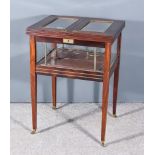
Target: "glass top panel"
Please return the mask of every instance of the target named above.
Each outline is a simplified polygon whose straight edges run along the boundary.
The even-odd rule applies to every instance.
[[[45,26],[46,28],[50,28],[63,29],[67,28],[67,27],[77,21],[77,19],[71,18],[59,18],[57,19],[53,22]]]
[[[100,32],[104,32],[109,28],[112,23],[112,21],[91,21],[90,23],[80,30],[83,31],[89,31]]]

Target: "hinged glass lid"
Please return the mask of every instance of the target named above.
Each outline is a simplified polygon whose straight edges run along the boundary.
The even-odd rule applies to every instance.
[[[80,30],[83,31],[87,31],[100,32],[104,32],[111,26],[112,22],[113,21],[99,21],[95,20],[93,21],[92,21],[85,26],[85,27]]]
[[[78,20],[79,19],[71,18],[59,18],[57,19],[51,23],[45,26],[46,28],[50,28],[63,29],[67,28],[69,26]]]

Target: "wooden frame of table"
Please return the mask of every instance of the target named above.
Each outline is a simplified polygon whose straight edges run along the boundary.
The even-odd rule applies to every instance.
[[[125,21],[119,20],[106,19],[98,18],[78,17],[70,16],[64,16],[50,15],[42,20],[27,28],[26,32],[30,37],[30,68],[31,90],[32,114],[32,126],[33,130],[32,133],[35,133],[37,128],[37,75],[39,74],[50,75],[52,78],[52,87],[53,105],[53,109],[56,109],[56,82],[58,76],[70,78],[80,79],[87,80],[98,81],[103,83],[102,104],[102,112],[101,133],[101,141],[103,145],[105,142],[106,123],[107,117],[108,98],[109,92],[109,84],[111,75],[114,73],[113,99],[113,116],[116,117],[116,107],[118,90],[119,70],[120,62],[121,40],[121,33],[125,25]],[[88,46],[98,47],[105,48],[105,53],[99,57],[103,59],[102,64],[102,69],[99,71],[86,69],[84,70],[80,69],[63,67],[62,63],[62,67],[41,65],[41,63],[45,58],[44,56],[38,63],[36,59],[37,57],[36,42],[44,42],[51,43],[52,49],[56,48],[57,44],[67,44],[66,39],[68,42],[68,44]],[[101,22],[103,21],[112,22],[112,24],[107,28],[105,32],[89,31],[81,31],[82,28],[89,24],[92,20]],[[63,29],[51,28],[45,26],[53,22],[59,18],[71,18],[78,19],[66,28]],[[117,54],[114,60],[115,61],[111,61],[112,56],[111,51],[112,45],[117,38]],[[82,55],[79,60],[84,66],[86,61],[82,61]],[[75,59],[70,61],[73,65]],[[90,67],[90,63],[86,67]]]

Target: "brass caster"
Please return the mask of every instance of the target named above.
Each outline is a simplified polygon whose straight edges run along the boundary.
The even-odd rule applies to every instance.
[[[116,118],[118,116],[115,114],[113,114],[113,117]]]
[[[53,108],[55,111],[56,107],[57,106],[52,106],[52,110]]]
[[[36,134],[36,129],[33,129],[31,133],[32,134]]]

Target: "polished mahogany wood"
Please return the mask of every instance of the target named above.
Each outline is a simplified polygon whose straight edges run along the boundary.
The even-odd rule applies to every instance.
[[[53,75],[52,78],[52,92],[53,104],[52,108],[55,109],[56,109],[56,85],[57,79],[56,75]]]
[[[36,66],[36,43],[35,38],[34,36],[30,36],[30,73],[31,89],[31,96],[32,112],[32,124],[33,130],[36,130],[37,128],[37,81]]]
[[[55,43],[51,43],[52,50],[53,49],[57,47],[57,44]],[[45,42],[45,41],[44,40],[44,42]]]
[[[84,18],[80,17],[79,20],[78,20],[66,28],[67,31],[75,31],[80,30],[89,23],[90,20],[87,18],[86,18],[82,17]]]
[[[120,63],[121,41],[121,33],[125,25],[125,21],[119,20],[96,18],[85,17],[69,16],[64,16],[50,15],[42,20],[28,27],[26,31],[27,34],[30,35],[30,67],[31,89],[32,113],[32,126],[33,130],[37,130],[37,74],[47,75],[51,76],[52,88],[52,96],[53,108],[56,109],[56,99],[57,95],[56,93],[57,77],[62,77],[102,82],[103,87],[102,98],[102,111],[101,134],[101,141],[103,145],[105,141],[107,114],[108,103],[109,89],[110,77],[114,74],[113,99],[113,115],[116,115],[116,106],[118,90],[119,72]],[[96,59],[96,69],[93,69],[93,58],[88,56],[86,51],[78,49],[78,50],[73,49],[61,48],[57,48],[57,44],[64,44],[63,39],[71,39],[74,43],[71,45],[76,45],[92,47],[96,47],[105,48],[105,51],[102,53],[97,53],[98,55]],[[102,21],[108,21],[113,23],[103,32],[85,31],[79,31],[93,20]],[[44,58],[43,56],[39,61],[36,61],[36,42],[44,42],[51,43],[51,49]],[[70,25],[63,29],[45,27],[49,24],[57,20],[59,18],[73,18],[78,19]],[[112,45],[117,38],[117,54],[113,55],[111,51]],[[57,49],[56,58],[52,57],[52,53],[55,48]],[[45,64],[45,60],[47,60],[47,64]],[[90,52],[91,56],[93,54]],[[53,64],[53,59],[55,60]]]
[[[81,46],[96,47],[104,48],[104,46],[105,48],[104,43],[100,42],[90,41],[76,40],[74,40],[74,44],[77,45]],[[36,40],[37,42],[41,42],[52,43],[50,42],[55,43],[63,44],[63,38],[57,38],[43,37],[38,37],[37,35]]]
[[[79,17],[69,16],[58,16],[55,15],[47,17],[46,18],[39,22],[27,28],[26,34],[33,35],[40,37],[45,37],[62,39],[64,38],[77,40],[88,41],[103,42],[101,43],[110,42],[112,43],[118,36],[120,32],[121,32],[125,25],[125,23],[124,21],[98,18]],[[104,32],[100,32],[84,31],[78,31],[82,28],[88,23],[89,23],[93,20],[105,21],[111,21],[112,23],[110,27]],[[50,23],[50,19],[52,23],[54,21],[59,18],[74,18],[79,20],[76,24],[74,23],[66,28],[67,29],[60,29],[43,27]]]
[[[56,90],[57,84],[56,86],[57,80],[57,79],[56,75],[53,75],[52,78],[52,94],[53,104],[52,108],[55,109],[56,109],[56,92],[57,88]],[[51,45],[52,49],[53,49],[57,48],[57,44],[56,43],[52,43]]]
[[[114,77],[113,92],[113,114],[116,118],[116,109],[117,101],[118,87],[119,75],[120,57],[121,43],[121,32],[120,34],[117,41],[117,57],[118,59],[117,66],[114,72]]]
[[[104,64],[104,68],[103,83],[104,84],[103,87],[102,102],[102,116],[101,131],[101,141],[103,145],[105,141],[105,139],[106,126],[107,114],[108,102],[109,90],[110,74],[110,68],[111,52],[111,43],[106,43],[105,46]]]

